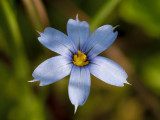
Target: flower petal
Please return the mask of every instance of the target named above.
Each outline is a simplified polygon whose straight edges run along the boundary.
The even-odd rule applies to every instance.
[[[75,105],[75,110],[77,109],[78,105],[83,105],[88,97],[90,90],[90,86],[91,84],[90,79],[90,75],[89,71],[87,67],[79,67],[74,65],[72,69],[70,77],[68,90],[69,92],[69,97],[71,101],[72,104]]]
[[[120,66],[116,63],[109,59],[104,57],[96,56],[98,57],[96,57],[92,60],[90,66],[89,64],[89,69],[92,74],[103,81],[109,84],[117,86],[124,86],[124,83],[127,83],[128,84],[127,80],[126,82],[127,75],[126,73],[121,66]]]
[[[89,42],[85,44],[87,45],[84,45],[83,51],[86,51],[84,52],[89,54],[87,55],[91,58],[92,57],[98,56],[97,55],[102,52],[106,49],[113,43],[116,38],[118,33],[113,31],[115,29],[110,25],[105,25],[101,27],[100,27],[92,33],[93,34],[89,37],[88,41]]]
[[[63,56],[55,56],[57,57],[53,57],[49,59],[48,59],[39,65],[34,71],[32,75],[34,78],[33,82],[36,81],[40,80],[40,86],[42,86],[50,84],[59,80],[70,74],[71,68],[72,68],[72,64],[70,60],[67,58]]]
[[[45,46],[49,49],[53,51],[62,55],[69,56],[67,55],[72,55],[72,52],[75,52],[74,47],[74,45],[72,41],[63,33],[53,28],[48,27],[48,28],[45,29],[44,33],[40,33],[41,36],[39,37],[38,38],[39,41]]]
[[[70,19],[68,20],[67,27],[67,31],[68,35],[75,44],[75,45],[77,49],[77,50],[81,50],[82,47],[87,40],[90,34],[90,28],[87,22],[85,21],[80,22],[78,19],[78,16],[76,20]]]

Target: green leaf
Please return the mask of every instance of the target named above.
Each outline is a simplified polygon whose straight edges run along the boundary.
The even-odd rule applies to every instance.
[[[160,61],[159,63],[160,59],[160,54],[156,54],[152,56],[145,60],[142,66],[142,73],[143,79],[143,83],[148,86],[151,90],[157,94],[160,94]]]
[[[93,19],[90,24],[91,30],[92,32],[94,30],[105,21],[103,20],[106,20],[106,18],[110,18],[109,17],[113,12],[117,6],[120,2],[122,0],[108,0],[110,1],[106,1],[103,6],[102,6],[100,10],[98,10],[98,11],[94,17],[93,18]]]
[[[125,20],[130,23],[134,24],[141,27],[146,33],[152,37],[160,37],[160,9],[159,11],[160,5],[160,0],[126,0],[121,4],[120,9],[120,16]]]

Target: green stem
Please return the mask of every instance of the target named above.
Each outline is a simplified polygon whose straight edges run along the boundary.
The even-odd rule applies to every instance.
[[[92,20],[90,25],[91,29],[91,31],[95,30],[96,28],[102,24],[102,21],[103,23],[105,19],[109,17],[109,16],[113,11],[119,3],[121,0],[109,0],[109,2],[108,0],[97,13]]]
[[[0,29],[0,40],[1,42],[0,47],[5,53],[6,54],[8,55],[9,53],[9,46],[7,42],[5,37],[4,32],[1,27]]]
[[[40,18],[37,11],[35,6],[33,0],[22,0],[22,4],[23,3],[26,10],[30,18],[33,25],[36,30],[41,31],[43,30],[43,26],[41,20],[40,22]]]
[[[28,72],[28,62],[26,58],[26,55],[24,51],[24,46],[22,40],[22,39],[18,25],[16,17],[7,0],[1,0],[0,2],[0,6],[2,9],[5,15],[7,23],[8,23],[8,26],[12,37],[14,49],[15,50],[11,51],[12,55],[11,55],[13,59],[14,70],[16,77],[21,78],[25,78]]]

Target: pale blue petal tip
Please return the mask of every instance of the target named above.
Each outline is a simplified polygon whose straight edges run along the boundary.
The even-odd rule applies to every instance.
[[[123,87],[125,84],[129,85],[133,85],[129,83],[130,82],[125,81],[122,86],[118,85],[121,87]]]
[[[117,26],[113,27],[113,29],[115,29],[121,25],[115,25]]]
[[[75,113],[76,115],[77,107],[78,109],[78,105],[75,105],[74,115]]]
[[[42,33],[43,32],[35,31],[41,35]]]
[[[34,80],[27,81],[29,82],[33,82],[40,81],[38,79],[34,79]]]
[[[132,84],[126,81],[125,84],[132,85]]]
[[[76,21],[79,21],[78,16],[78,12],[76,16]]]

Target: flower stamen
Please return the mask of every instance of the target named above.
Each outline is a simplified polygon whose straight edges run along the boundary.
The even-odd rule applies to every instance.
[[[90,62],[88,61],[87,60],[87,56],[79,50],[78,49],[78,54],[74,54],[72,62],[76,65],[78,66],[82,66],[81,67],[86,65]]]

